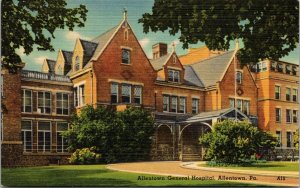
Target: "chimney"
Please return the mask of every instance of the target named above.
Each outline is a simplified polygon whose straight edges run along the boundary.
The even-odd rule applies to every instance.
[[[152,47],[153,55],[153,59],[157,59],[165,55],[167,55],[168,51],[168,45],[165,43],[156,43],[158,44],[154,44]]]

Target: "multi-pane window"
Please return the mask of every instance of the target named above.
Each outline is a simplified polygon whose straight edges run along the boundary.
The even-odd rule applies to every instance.
[[[236,108],[242,112],[246,115],[249,115],[250,113],[250,101],[246,100],[238,99],[236,101],[237,106],[236,104]],[[230,107],[233,108],[235,107],[235,100],[232,98],[229,99],[230,105]]]
[[[298,110],[293,110],[293,123],[297,123],[298,121]]]
[[[180,97],[179,100],[179,113],[185,113],[186,111],[186,97]]]
[[[291,73],[291,66],[289,65],[284,66],[286,67],[286,73],[289,74]]]
[[[275,86],[275,99],[280,99],[280,86]]]
[[[293,75],[297,75],[297,67],[296,66],[292,66],[292,73]]]
[[[122,87],[122,103],[131,103],[131,85],[123,84]]]
[[[286,88],[286,100],[289,101],[291,100],[291,89],[290,88]]]
[[[65,93],[57,93],[56,96],[56,113],[59,114],[64,115],[68,115],[69,113],[69,95]]]
[[[281,122],[281,109],[280,108],[276,108],[275,111],[276,118],[276,122]]]
[[[50,114],[51,110],[51,93],[49,92],[38,92],[38,112],[43,113]]]
[[[270,67],[272,71],[275,71],[276,69],[276,62],[271,62],[271,67]]]
[[[283,66],[280,62],[279,64],[278,62],[277,67],[278,72],[283,72]]]
[[[198,114],[199,112],[199,99],[193,98],[192,101],[192,113],[194,114]]]
[[[281,147],[282,143],[281,138],[281,131],[276,131],[277,143],[277,147]]]
[[[168,70],[168,81],[175,82],[179,82],[180,80],[180,72],[176,70]]]
[[[258,73],[261,72],[262,68],[262,64],[261,63],[257,63],[257,71]]]
[[[298,90],[297,89],[293,89],[292,101],[293,100],[295,102],[297,102],[298,98],[297,100],[298,96]]]
[[[79,86],[78,86],[74,88],[74,96],[75,106],[83,106],[85,103],[85,86],[84,84]]]
[[[249,112],[250,102],[245,100],[243,102],[242,111],[245,115],[249,115]]]
[[[177,100],[178,100],[176,96],[172,96],[171,99],[171,112],[177,112]]]
[[[75,64],[74,71],[78,71],[80,68],[80,59],[78,55],[75,60]]]
[[[23,89],[22,92],[22,107],[21,111],[24,112],[32,112],[32,91],[30,90]]]
[[[25,152],[31,152],[32,150],[32,122],[28,120],[25,120],[21,121],[21,130],[22,134],[23,150]]]
[[[238,84],[242,84],[242,72],[238,71],[236,73],[236,81]]]
[[[240,111],[242,111],[242,100],[238,99],[237,100],[237,104],[236,108]]]
[[[118,83],[111,83],[111,103],[118,103]]]
[[[267,63],[266,62],[262,62],[262,71],[267,71]]]
[[[68,123],[66,122],[57,122],[57,130],[56,134],[57,142],[57,152],[67,152],[68,143],[66,137],[65,139],[62,135],[63,132],[68,130]]]
[[[169,110],[169,96],[168,95],[164,95],[163,98],[163,110],[164,112],[168,112]]]
[[[231,98],[229,99],[230,107],[233,108],[235,107],[235,100]]]
[[[290,109],[286,109],[286,121],[287,123],[291,123],[292,121],[292,114]]]
[[[290,132],[286,132],[287,146],[288,147],[292,147],[292,133]]]
[[[126,49],[122,49],[122,63],[125,64],[130,64],[130,50]]]
[[[143,103],[142,102],[142,87],[140,86],[135,86],[134,89],[134,103],[139,104]]]
[[[41,152],[50,152],[51,148],[51,122],[38,122],[38,151]]]

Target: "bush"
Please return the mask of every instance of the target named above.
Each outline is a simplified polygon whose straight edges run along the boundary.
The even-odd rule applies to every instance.
[[[205,155],[205,158],[211,160],[215,161],[215,163],[228,164],[248,165],[256,161],[255,156],[262,149],[266,150],[274,148],[276,144],[276,138],[267,133],[263,132],[259,130],[248,122],[238,122],[231,120],[224,120],[226,121],[219,122],[214,125],[212,131],[200,137],[200,144],[203,144],[204,147],[207,147]]]
[[[94,152],[95,147],[90,147],[92,148],[88,148],[78,149],[73,153],[69,159],[69,163],[74,164],[93,164],[98,163],[101,157],[101,154],[98,154]]]

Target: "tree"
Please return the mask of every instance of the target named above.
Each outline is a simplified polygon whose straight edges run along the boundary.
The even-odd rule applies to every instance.
[[[56,29],[64,29],[66,26],[70,31],[76,26],[83,27],[86,20],[86,16],[87,10],[85,6],[81,5],[76,8],[67,8],[66,0],[36,0],[32,1],[22,0],[3,0],[1,6],[1,29],[2,31],[1,44],[2,58],[1,56],[2,65],[14,72],[21,63],[21,57],[16,53],[16,49],[23,47],[26,55],[30,54],[36,45],[38,50],[46,50],[55,51],[51,43],[51,38],[55,38],[54,33]]]
[[[262,132],[248,122],[244,121],[242,122],[238,122],[231,120],[224,120],[226,121],[219,122],[214,125],[212,132],[207,133],[200,138],[200,142],[203,146],[207,148],[205,155],[207,159],[213,160],[219,163],[240,164],[250,160],[253,155],[257,153],[262,149],[271,149],[275,147],[276,143],[276,138],[267,133]]]
[[[151,145],[151,141],[150,137],[153,135],[154,129],[154,121],[150,114],[144,110],[139,108],[129,108],[122,112],[116,112],[110,108],[98,107],[95,109],[91,106],[86,106],[81,110],[79,115],[74,115],[71,122],[71,129],[65,132],[64,135],[68,140],[69,144],[69,151],[72,152],[78,149],[95,147],[95,152],[102,154],[102,158],[106,163],[125,161],[145,160],[149,155]]]
[[[294,131],[293,138],[293,142],[295,147],[298,152],[299,150],[299,129],[297,129],[295,133]]]
[[[144,33],[148,33],[150,30],[154,32],[168,30],[171,35],[180,34],[179,40],[183,43],[183,48],[188,48],[188,44],[195,44],[200,41],[205,43],[210,50],[228,50],[230,46],[230,41],[238,39],[242,40],[244,48],[239,51],[238,55],[242,63],[255,63],[262,59],[268,58],[276,60],[286,55],[297,47],[299,29],[298,26],[299,21],[298,12],[299,9],[297,0],[279,0],[275,1],[263,0],[213,0],[209,1],[201,0],[155,0],[154,5],[152,8],[152,13],[144,13],[139,22],[143,24]]]

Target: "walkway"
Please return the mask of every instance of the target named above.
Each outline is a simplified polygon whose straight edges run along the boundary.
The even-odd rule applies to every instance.
[[[218,171],[212,171],[208,169],[195,169],[194,163],[183,163],[179,161],[166,161],[162,162],[147,162],[125,163],[113,164],[107,165],[108,169],[120,171],[141,173],[148,174],[172,176],[186,176],[193,177],[191,176],[202,177],[213,177],[214,180],[223,180],[235,182],[241,182],[258,184],[276,186],[299,186],[298,177],[292,175],[284,176],[285,180],[277,180],[279,176],[279,178],[283,179],[281,173],[277,171],[277,174],[264,174],[259,171],[251,171],[251,173],[247,174],[244,172],[229,172],[225,169],[223,169],[227,171],[216,172]],[[237,178],[245,178],[245,180],[231,180]]]

